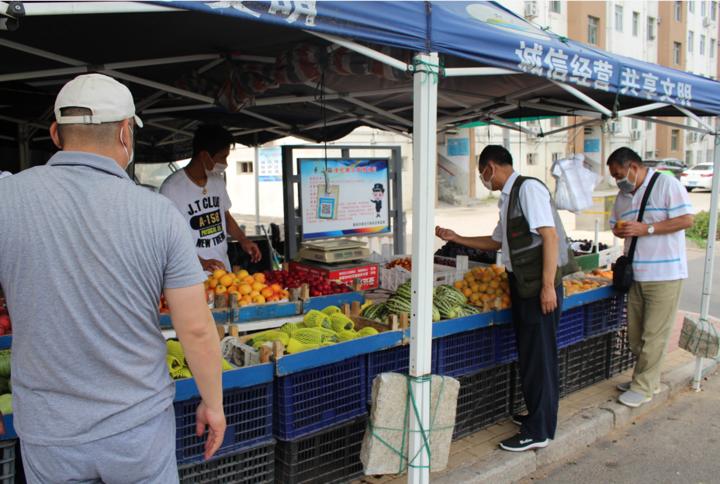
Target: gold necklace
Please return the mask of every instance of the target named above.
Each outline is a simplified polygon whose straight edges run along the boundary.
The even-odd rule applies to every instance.
[[[203,195],[207,195],[207,190],[206,183],[207,185],[207,178],[205,184],[205,185],[201,185],[201,183],[196,179],[195,179],[187,168],[185,168],[185,171],[187,175],[191,180],[193,183],[202,188],[202,193]]]

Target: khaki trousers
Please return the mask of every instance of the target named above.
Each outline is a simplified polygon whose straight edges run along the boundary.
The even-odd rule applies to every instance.
[[[630,390],[652,397],[654,389],[660,386],[661,367],[667,351],[668,341],[674,325],[682,286],[682,280],[674,281],[644,282],[635,282],[630,289],[628,296],[628,336],[630,349],[637,357],[637,361],[634,371]]]

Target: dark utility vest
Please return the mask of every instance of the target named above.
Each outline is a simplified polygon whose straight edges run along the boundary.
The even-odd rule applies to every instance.
[[[521,297],[526,298],[538,296],[542,287],[543,267],[543,242],[540,236],[531,232],[528,222],[523,212],[519,196],[520,187],[527,180],[535,180],[542,184],[547,189],[541,181],[530,177],[518,176],[511,189],[506,216],[507,230],[506,234],[513,274],[516,278],[518,291]],[[555,287],[561,284],[563,275],[569,274],[578,270],[562,223],[551,197],[550,202],[558,238],[558,267],[555,278]]]

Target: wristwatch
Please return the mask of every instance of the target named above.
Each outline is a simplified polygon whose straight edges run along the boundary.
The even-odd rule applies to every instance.
[[[649,224],[647,230],[648,235],[653,235],[655,231],[655,229],[653,225],[651,224]]]

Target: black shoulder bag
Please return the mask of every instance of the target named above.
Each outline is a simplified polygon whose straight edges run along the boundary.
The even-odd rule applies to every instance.
[[[618,292],[627,293],[632,285],[634,280],[633,266],[632,265],[637,243],[638,237],[633,237],[631,243],[629,251],[627,256],[624,255],[618,258],[616,262],[612,265],[613,273],[613,286]],[[658,177],[660,176],[660,172],[655,172],[651,178],[642,200],[638,215],[637,221],[642,222],[646,206],[652,189]]]

